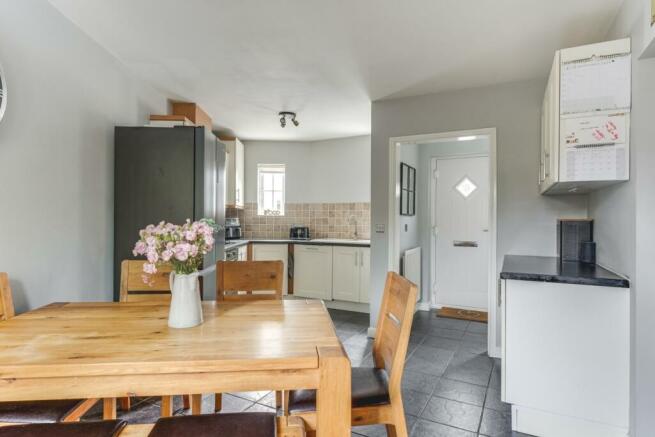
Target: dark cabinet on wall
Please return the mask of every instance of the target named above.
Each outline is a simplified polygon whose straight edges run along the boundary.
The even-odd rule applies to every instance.
[[[118,299],[120,284],[120,268],[122,260],[135,258],[132,253],[139,231],[149,224],[164,221],[180,224],[189,219],[213,218],[218,224],[224,224],[225,166],[225,146],[203,127],[115,127],[114,236],[114,298]],[[216,248],[205,259],[205,265],[209,267],[224,256],[224,235],[222,230],[216,234]],[[204,299],[213,299],[215,295],[215,277],[206,277],[203,285]]]

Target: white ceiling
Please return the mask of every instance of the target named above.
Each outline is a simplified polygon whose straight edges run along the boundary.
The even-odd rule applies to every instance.
[[[215,128],[248,139],[289,140],[314,140],[370,133],[370,100],[417,95],[546,76],[555,49],[601,40],[623,0],[183,0],[50,0],[61,12],[137,74],[174,99],[198,102],[214,118]],[[296,111],[301,124],[280,129],[277,112],[281,110]]]

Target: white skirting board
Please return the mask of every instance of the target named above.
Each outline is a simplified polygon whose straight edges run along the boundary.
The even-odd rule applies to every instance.
[[[402,259],[402,275],[410,281],[417,285],[419,292],[416,300],[420,300],[421,296],[421,247],[414,247],[416,248],[409,249],[404,252]]]
[[[512,405],[512,430],[536,436],[555,437],[629,437],[629,429],[573,417],[553,414],[546,412],[520,406]]]

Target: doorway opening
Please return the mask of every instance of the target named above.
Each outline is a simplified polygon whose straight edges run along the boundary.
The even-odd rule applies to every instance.
[[[423,311],[452,308],[451,314],[488,312],[488,355],[499,356],[500,349],[497,340],[500,336],[497,324],[496,215],[496,129],[473,130],[390,138],[389,161],[389,269],[397,272],[409,269],[411,276],[418,279],[421,298],[417,308]],[[420,267],[405,261],[418,250],[420,254]],[[416,169],[414,179],[405,180],[408,167]]]

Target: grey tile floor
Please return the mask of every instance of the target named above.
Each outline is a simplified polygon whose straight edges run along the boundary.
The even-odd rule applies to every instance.
[[[524,437],[528,435],[511,431],[511,415],[509,405],[500,401],[500,361],[487,357],[486,339],[487,329],[486,324],[437,317],[431,312],[417,312],[414,319],[403,380],[403,395],[408,427],[411,437]],[[367,338],[368,315],[344,311],[330,310],[337,332],[354,366],[372,366],[372,340]],[[223,395],[223,412],[258,411],[274,411],[274,393],[264,391],[247,393],[231,393]],[[154,423],[159,415],[159,400],[155,398],[134,399],[132,410],[125,413],[119,412],[119,417],[134,423]],[[353,437],[371,437],[386,436],[386,429],[382,426],[353,427]],[[209,394],[203,397],[202,412],[207,413],[213,412],[214,396]],[[190,414],[183,407],[181,398],[175,397],[175,414]],[[84,418],[93,419],[101,418],[101,409],[97,407]]]

